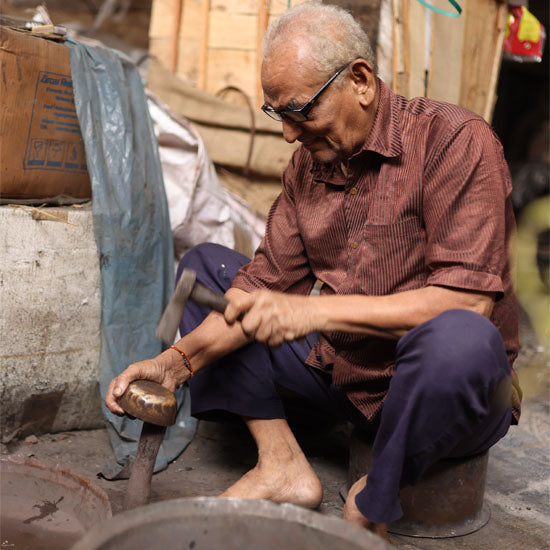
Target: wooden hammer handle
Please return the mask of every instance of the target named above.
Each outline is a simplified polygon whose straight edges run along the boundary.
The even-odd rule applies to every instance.
[[[195,282],[194,288],[191,293],[190,298],[197,303],[208,307],[218,312],[223,314],[229,302],[224,296],[212,290],[199,282]]]

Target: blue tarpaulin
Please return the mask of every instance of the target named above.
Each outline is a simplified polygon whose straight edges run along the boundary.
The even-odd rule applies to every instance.
[[[163,348],[155,333],[157,324],[174,288],[174,257],[168,210],[156,140],[141,79],[137,67],[116,51],[71,40],[66,43],[69,48],[76,109],[83,138],[92,190],[92,208],[95,236],[100,261],[102,290],[101,343],[99,374],[102,400],[110,381],[132,363],[159,355]],[[105,466],[104,476],[116,478],[136,450],[141,430],[141,422],[113,415],[103,404],[103,411],[117,462]],[[185,385],[177,391],[179,409],[176,424],[169,428],[158,456],[155,471],[163,469],[182,452],[192,439],[196,430],[196,420],[190,416],[190,402],[188,389]]]

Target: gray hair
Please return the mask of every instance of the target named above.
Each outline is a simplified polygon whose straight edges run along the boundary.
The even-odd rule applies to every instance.
[[[306,41],[311,49],[313,66],[322,78],[328,78],[340,67],[358,58],[366,59],[376,69],[375,58],[370,41],[366,33],[349,12],[335,5],[322,4],[318,1],[304,3],[289,9],[270,25],[263,40],[263,62],[267,59],[280,44],[284,45],[294,41],[289,36]]]

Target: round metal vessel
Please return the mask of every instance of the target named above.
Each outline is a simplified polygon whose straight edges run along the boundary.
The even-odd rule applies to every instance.
[[[70,548],[94,524],[111,518],[112,514],[109,500],[105,492],[84,478],[56,466],[44,464],[32,459],[19,459],[11,457],[1,457],[0,462],[0,527],[2,547],[20,550],[64,550]]]
[[[276,504],[269,501],[206,497],[197,497],[158,502],[120,514],[111,520],[93,528],[71,550],[130,550],[156,548],[164,550],[180,549],[205,550],[276,550],[295,548],[302,550],[336,549],[341,550],[389,550],[390,546],[378,537],[367,531],[335,517],[324,515],[288,504]]]

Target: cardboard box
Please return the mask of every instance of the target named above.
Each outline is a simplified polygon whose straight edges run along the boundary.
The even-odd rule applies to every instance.
[[[68,49],[62,44],[35,36],[28,32],[0,26],[0,200],[7,203],[11,199],[23,199],[27,202],[70,202],[71,197],[76,203],[92,197],[83,142],[75,108]]]

